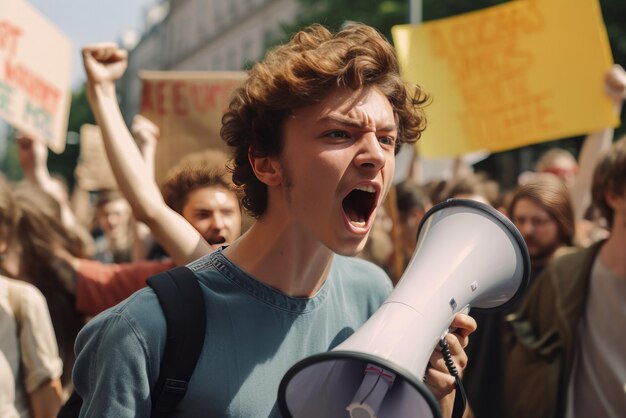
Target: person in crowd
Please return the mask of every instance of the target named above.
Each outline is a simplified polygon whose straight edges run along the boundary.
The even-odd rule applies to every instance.
[[[49,171],[47,166],[48,152],[48,147],[41,141],[35,140],[28,135],[22,132],[18,132],[16,137],[18,148],[18,159],[24,175],[24,179],[19,183],[30,186],[34,186],[39,188],[54,198],[58,203],[61,216],[61,220],[65,228],[73,232],[82,242],[86,254],[92,255],[95,251],[93,239],[88,228],[87,228],[78,221],[70,205],[69,196],[66,184],[58,177],[53,176]]]
[[[196,155],[189,156],[171,170],[164,188],[169,202],[189,218],[180,229],[170,234],[161,233],[159,243],[175,253],[177,260],[169,259],[168,254],[162,253],[158,260],[146,261],[137,260],[129,263],[115,263],[107,266],[98,260],[93,260],[91,251],[84,248],[80,251],[69,251],[63,246],[51,244],[55,240],[41,240],[53,250],[47,252],[43,263],[54,267],[54,276],[57,284],[61,285],[57,290],[64,292],[73,300],[71,313],[79,312],[82,319],[87,315],[94,315],[118,303],[146,285],[145,280],[150,276],[166,270],[178,264],[184,264],[193,260],[195,255],[188,252],[189,242],[201,242],[197,245],[208,253],[221,244],[229,242],[240,235],[241,213],[232,184],[224,165],[226,158],[225,154],[217,151],[207,151]],[[36,173],[26,185],[37,188],[55,199],[57,206],[36,190],[31,195],[42,202],[30,209],[32,219],[41,217],[40,209],[58,206],[63,222],[50,221],[58,230],[67,230],[68,219],[72,220],[68,225],[75,225],[71,210],[56,189],[47,168],[47,147],[42,143],[22,135],[19,140],[21,148],[20,159],[25,173]],[[160,212],[154,209],[163,199],[157,189],[160,199],[153,202],[139,199],[148,213],[165,213],[169,216],[179,217],[176,211],[167,206]],[[152,140],[155,144],[154,130],[146,123],[136,129],[137,134],[143,136],[145,141]],[[144,160],[140,160],[132,169],[131,173],[137,177],[145,170]],[[131,154],[138,149],[129,135],[126,149],[123,154]],[[64,339],[71,346],[77,331],[85,321],[81,321],[76,332],[70,332]],[[162,225],[158,231],[173,231],[175,223]],[[135,234],[139,241],[147,241],[145,232]],[[144,191],[157,184],[153,181],[148,181]],[[117,180],[126,185],[127,180],[117,175]],[[158,218],[167,223],[167,216]],[[64,361],[68,365],[74,361]],[[54,213],[47,213],[48,218]],[[75,236],[73,232],[67,236]]]
[[[559,251],[572,246],[574,242],[575,226],[573,209],[568,190],[561,180],[550,174],[545,174],[537,177],[516,189],[513,193],[509,203],[508,212],[511,220],[520,232],[528,249],[531,263],[531,284],[540,273],[550,260],[556,256]]]
[[[402,251],[404,268],[408,264],[415,250],[417,242],[417,234],[419,226],[425,213],[433,206],[424,189],[411,180],[406,180],[396,185],[396,197],[398,212],[398,218],[401,229],[402,239]]]
[[[191,227],[190,233],[161,236],[164,246],[171,248],[178,248],[186,243],[174,242],[186,236],[191,239],[199,235],[212,246],[227,245],[239,236],[241,227],[241,210],[230,179],[223,165],[226,158],[223,152],[209,150],[204,152],[192,154],[184,158],[168,172],[168,179],[162,188],[165,201],[170,209],[181,214]],[[151,249],[143,261],[141,256],[131,263],[117,263],[106,266],[97,261],[77,258],[61,250],[57,251],[58,263],[66,289],[76,295],[76,310],[85,314],[94,315],[120,302],[146,285],[145,278],[174,267],[174,263],[160,245],[150,246],[151,240],[144,239],[143,247]],[[193,259],[184,259],[180,262],[191,262]],[[207,253],[211,252],[212,248],[207,248]]]
[[[126,199],[116,190],[103,190],[98,192],[98,197],[95,206],[95,210],[96,222],[102,234],[94,239],[95,253],[92,258],[105,263],[123,263],[132,261],[133,257],[133,242],[135,237],[134,230],[134,222],[132,218],[132,211]]]
[[[529,251],[531,266],[531,278],[529,289],[533,288],[542,272],[551,261],[574,250],[573,245],[582,243],[579,232],[583,226],[582,217],[583,208],[589,205],[593,169],[603,151],[610,145],[614,129],[608,128],[589,135],[585,140],[580,155],[580,164],[567,150],[553,149],[544,154],[536,165],[537,174],[526,180],[509,195],[506,212],[522,235]],[[478,417],[491,418],[502,417],[511,406],[504,396],[505,368],[508,349],[503,347],[506,316],[516,310],[520,300],[506,309],[496,312],[470,312],[478,324],[478,331],[471,336],[471,343],[467,352],[470,361],[464,376],[468,397]],[[608,70],[604,85],[607,94],[619,111],[626,94],[626,75],[621,67],[617,65]],[[531,413],[524,416],[553,416]]]
[[[56,200],[34,185],[22,183],[12,189],[5,181],[0,186],[0,200],[11,203],[19,213],[19,217],[11,217],[12,224],[5,224],[12,237],[10,249],[3,259],[3,265],[7,276],[27,282],[35,286],[45,297],[52,322],[60,356],[63,362],[63,373],[61,377],[65,393],[71,389],[71,373],[74,357],[73,345],[76,335],[84,323],[84,317],[75,311],[73,295],[65,290],[57,271],[54,249],[62,248],[74,257],[86,257],[85,248],[81,239],[63,225],[60,208]]]
[[[165,183],[161,187],[163,200],[170,210],[180,214],[193,228],[189,233],[189,239],[194,239],[198,233],[213,248],[228,244],[240,236],[242,225],[242,211],[229,174],[227,173],[225,165],[228,158],[224,152],[216,150],[208,150],[190,154],[183,158],[167,172]],[[153,240],[145,239],[143,246],[147,254],[145,258],[152,259],[166,257],[168,253],[159,245],[154,245]]]
[[[488,179],[485,175],[481,174],[469,173],[461,177],[456,177],[446,183],[446,187],[442,190],[439,202],[452,198],[456,198],[473,200],[495,207],[499,207],[499,186],[495,181]]]
[[[556,417],[620,417],[626,408],[624,385],[626,381],[626,342],[622,332],[626,319],[623,300],[626,296],[626,138],[622,138],[613,145],[597,164],[592,181],[592,201],[606,219],[610,229],[609,239],[554,259],[541,274],[519,308],[508,320],[505,349],[508,353],[505,386],[505,406],[509,417],[547,416]]]
[[[62,403],[63,397],[60,378],[62,371],[62,362],[59,356],[57,344],[45,298],[37,288],[31,284],[11,278],[19,276],[20,245],[15,235],[16,231],[15,226],[20,222],[21,214],[10,193],[10,188],[4,179],[0,176],[0,377],[0,416],[8,418],[54,418]]]
[[[207,305],[208,337],[180,408],[179,416],[279,416],[276,398],[279,381],[289,367],[306,356],[328,350],[349,336],[379,307],[392,288],[389,278],[379,267],[351,256],[362,250],[377,211],[392,183],[396,150],[402,143],[415,141],[424,127],[422,90],[409,88],[400,77],[393,47],[374,29],[361,24],[350,24],[335,34],[316,24],[297,33],[289,43],[276,48],[252,68],[245,84],[237,90],[223,118],[222,137],[233,150],[233,180],[243,194],[243,205],[257,220],[238,240],[188,265],[197,276]],[[83,400],[81,416],[149,416],[151,408],[150,391],[159,373],[160,353],[166,336],[165,321],[154,292],[149,287],[92,320],[81,332],[76,347],[78,358],[74,372],[75,388]],[[110,43],[83,48],[90,99],[95,108],[111,108],[116,100],[114,83],[126,66],[127,54]],[[440,352],[435,351],[424,379],[440,402],[445,415],[449,417],[454,396],[454,378],[448,373]],[[462,371],[466,362],[463,348],[476,323],[467,315],[456,315],[452,324],[457,330],[447,336],[454,360]],[[107,136],[106,115],[95,112]]]
[[[541,174],[514,190],[507,210],[513,223],[519,230],[526,244],[530,256],[531,270],[530,288],[550,260],[560,254],[572,249],[574,230],[573,210],[567,189],[563,182],[552,174]],[[505,353],[502,346],[504,321],[505,316],[515,310],[517,301],[505,309],[494,311],[481,311],[471,310],[470,315],[477,321],[478,330],[470,336],[470,344],[467,350],[469,361],[463,379],[469,400],[477,417],[501,417],[503,409],[503,388]]]
[[[87,77],[87,91],[90,105],[101,129],[106,152],[119,188],[130,204],[135,219],[148,227],[155,240],[163,247],[163,251],[151,252],[149,242],[144,241],[145,254],[152,259],[167,255],[176,265],[183,265],[197,258],[207,254],[237,238],[241,230],[241,211],[236,194],[231,187],[231,180],[227,178],[225,170],[227,156],[216,150],[199,156],[190,156],[169,172],[162,194],[153,175],[154,155],[159,134],[158,127],[144,117],[134,119],[131,134],[122,116],[117,100],[101,93],[102,84],[93,77]],[[108,68],[106,77],[121,77],[128,63],[123,60]],[[133,137],[137,138],[138,147]],[[169,201],[164,200],[164,195]]]

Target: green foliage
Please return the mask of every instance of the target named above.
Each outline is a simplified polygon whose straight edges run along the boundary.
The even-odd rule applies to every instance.
[[[506,0],[475,0],[469,1],[447,0],[423,0],[423,20],[426,21],[443,18],[465,13],[482,9],[488,7],[507,2]]]
[[[17,143],[15,140],[15,131],[11,130],[7,137],[5,154],[4,158],[0,163],[0,170],[9,181],[17,181],[23,178],[23,173],[17,158]]]
[[[626,3],[622,0],[603,0],[599,3],[601,4],[603,16],[609,35],[611,46],[615,61],[626,67]]]
[[[80,127],[85,123],[95,124],[95,120],[87,99],[86,86],[84,83],[78,90],[72,93],[72,98],[70,108],[68,127],[68,131],[80,132]]]
[[[351,21],[361,22],[375,27],[391,40],[391,27],[398,24],[409,23],[410,12],[408,0],[300,0],[301,10],[294,24],[284,26],[282,36],[272,39],[269,46],[285,41],[294,33],[303,27],[313,23],[319,23],[333,30],[337,30],[345,23]],[[423,0],[423,17],[424,21],[442,18],[475,10],[501,3],[506,0],[475,0],[462,2],[457,0]]]

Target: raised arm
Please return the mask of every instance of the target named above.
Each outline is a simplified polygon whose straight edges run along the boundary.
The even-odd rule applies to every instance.
[[[93,240],[90,233],[83,224],[78,221],[70,205],[68,192],[60,181],[52,177],[47,166],[48,152],[48,147],[42,142],[31,138],[27,135],[19,132],[17,136],[18,150],[18,159],[24,174],[25,181],[37,187],[55,199],[59,206],[61,214],[61,219],[63,226],[69,230],[74,232],[84,244],[88,253],[92,253],[94,250]]]
[[[614,131],[613,127],[608,127],[600,131],[589,134],[585,139],[582,146],[579,157],[579,166],[575,181],[570,191],[576,221],[582,220],[586,210],[591,202],[591,184],[594,170],[599,157],[610,148],[612,142]],[[605,89],[607,94],[614,104],[618,115],[620,114],[624,99],[626,98],[626,73],[622,67],[616,64],[609,71],[605,79]]]
[[[134,141],[124,121],[116,98],[115,81],[121,77],[127,66],[127,51],[118,48],[114,43],[89,45],[83,49],[83,59],[87,77],[87,91],[90,104],[102,133],[106,152],[119,187],[132,207],[136,219],[148,225],[157,240],[165,249],[176,264],[185,264],[212,251],[212,248],[193,227],[181,216],[165,204],[154,178],[149,175],[141,154]]]
[[[139,114],[133,118],[133,122],[131,128],[133,136],[141,153],[145,164],[146,172],[151,178],[155,178],[155,162],[157,142],[160,136],[160,132],[159,127],[150,120]]]

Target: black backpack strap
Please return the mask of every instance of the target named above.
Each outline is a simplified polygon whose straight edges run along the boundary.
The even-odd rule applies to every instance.
[[[200,286],[194,273],[186,267],[177,267],[151,277],[147,281],[148,285],[154,290],[158,298],[166,319],[167,329],[167,339],[157,382],[151,394],[152,402],[152,417],[165,417],[170,415],[176,408],[185,395],[190,380],[203,347],[206,328],[206,316],[204,299]]]

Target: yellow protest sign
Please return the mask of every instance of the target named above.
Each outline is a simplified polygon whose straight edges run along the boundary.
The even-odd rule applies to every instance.
[[[159,126],[161,133],[157,148],[155,171],[157,182],[161,183],[165,177],[167,170],[177,163],[182,157],[193,152],[209,149],[221,149],[227,151],[227,145],[220,139],[221,118],[229,103],[234,90],[243,83],[247,76],[245,72],[175,72],[141,71],[139,75],[143,81],[142,98],[140,113]]]
[[[71,54],[71,42],[25,0],[1,0],[0,5],[0,117],[17,129],[23,131],[32,137],[46,142],[53,151],[60,153],[64,150],[70,102]]]
[[[499,151],[574,135],[584,134],[610,126],[616,126],[619,122],[611,103],[603,91],[603,80],[612,63],[610,48],[597,0],[518,0],[467,14],[418,25],[401,25],[393,27],[392,32],[403,76],[407,81],[418,84],[432,95],[432,104],[426,108],[428,127],[418,145],[421,155],[429,157],[454,156],[477,150]]]

